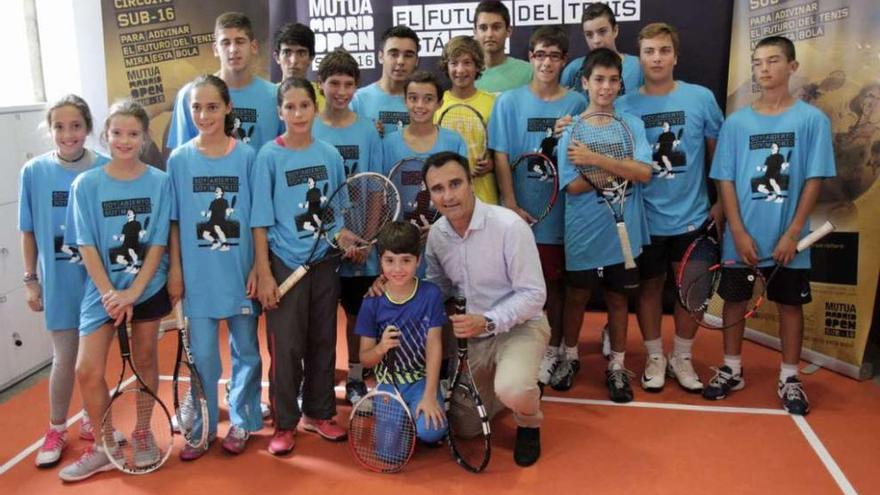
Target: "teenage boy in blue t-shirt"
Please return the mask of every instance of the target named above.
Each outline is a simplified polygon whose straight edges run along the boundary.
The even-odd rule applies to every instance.
[[[782,360],[777,391],[784,409],[791,414],[806,415],[811,408],[798,376],[798,369],[803,337],[803,305],[810,302],[810,251],[796,252],[797,241],[809,232],[809,217],[816,203],[823,178],[836,175],[829,119],[818,109],[794,97],[789,91],[789,79],[798,67],[793,43],[788,38],[773,36],[759,41],[752,55],[752,72],[762,94],[753,104],[732,114],[722,126],[710,174],[717,184],[727,221],[721,256],[768,270],[776,263],[782,266],[767,290],[768,299],[777,303]],[[745,323],[741,323],[725,330],[724,362],[703,392],[704,398],[719,400],[744,386],[741,356],[742,341]],[[723,271],[718,294],[725,299],[722,317],[726,320],[738,318],[744,312],[747,301],[738,301],[724,293],[725,278],[732,280],[743,272],[733,268]]]
[[[673,71],[677,61],[679,42],[677,30],[666,23],[651,23],[639,32],[640,58],[645,75],[645,85],[617,99],[616,108],[641,118],[644,124],[648,141],[652,146],[653,179],[643,187],[645,209],[650,235],[649,243],[645,247],[639,263],[640,285],[637,315],[648,356],[641,380],[642,387],[648,391],[660,391],[664,386],[667,369],[688,392],[700,392],[704,387],[692,365],[691,350],[698,326],[681,305],[676,304],[674,310],[675,334],[673,351],[668,358],[664,355],[661,336],[662,294],[666,275],[670,266],[676,271],[687,248],[694,239],[705,232],[704,227],[711,217],[719,228],[724,228],[720,201],[710,208],[707,186],[705,154],[712,156],[723,117],[714,96],[707,88],[674,79]]]
[[[576,166],[596,165],[630,181],[624,204],[624,216],[633,255],[638,256],[648,235],[642,200],[642,184],[650,181],[650,150],[645,135],[644,127],[638,118],[624,113],[617,114],[631,130],[634,141],[634,155],[632,159],[618,160],[593,153],[588,146],[573,139],[569,128],[563,135],[559,148],[566,151],[560,154],[560,190],[565,191],[566,294],[564,328],[564,351],[560,364],[551,376],[550,385],[557,390],[566,390],[572,386],[573,378],[579,369],[578,344],[585,306],[591,296],[600,286],[604,289],[608,315],[611,354],[606,374],[606,382],[611,400],[618,402],[630,402],[633,396],[624,362],[628,314],[628,297],[638,285],[638,275],[636,269],[626,270],[613,218],[604,202],[579,173]],[[584,116],[594,113],[614,113],[614,101],[620,91],[621,61],[619,55],[609,49],[601,48],[591,52],[584,61],[582,82],[590,96],[590,104],[583,115],[575,117],[574,126]],[[552,346],[545,355],[545,362],[557,352]]]

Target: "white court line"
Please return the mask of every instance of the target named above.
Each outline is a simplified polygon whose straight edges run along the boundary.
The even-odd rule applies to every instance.
[[[669,403],[633,402],[625,403],[617,403],[607,400],[599,400],[544,396],[542,401],[588,405],[658,409],[722,413],[754,414],[763,415],[788,416],[788,413],[780,409],[737,407],[715,406],[705,406]]]
[[[847,478],[819,438],[803,416],[792,415],[791,417],[826,468],[842,492],[847,495],[856,495],[857,492]]]
[[[4,474],[13,467],[39,449],[43,442],[43,437],[40,438],[4,464],[0,468],[0,475]],[[84,410],[81,410],[67,420],[66,425],[68,428],[80,420],[84,414]],[[122,383],[121,387],[125,387],[137,378],[133,375],[132,375]],[[114,386],[110,391],[111,397],[116,388]]]

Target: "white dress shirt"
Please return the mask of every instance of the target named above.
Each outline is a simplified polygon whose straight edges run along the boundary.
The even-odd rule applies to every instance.
[[[446,297],[461,295],[467,299],[467,313],[482,314],[496,323],[495,333],[507,332],[516,325],[542,316],[546,295],[546,289],[535,239],[529,225],[514,212],[504,207],[486,204],[476,199],[473,215],[464,236],[459,236],[444,216],[430,228],[426,249],[427,269],[426,278],[440,287]]]

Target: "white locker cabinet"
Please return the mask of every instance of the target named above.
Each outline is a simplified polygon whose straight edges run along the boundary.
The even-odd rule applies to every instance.
[[[0,331],[0,354],[5,364],[0,370],[4,375],[0,375],[0,390],[4,389],[45,365],[51,361],[51,340],[48,332],[44,330],[43,314],[33,312],[27,307],[24,287],[20,287],[10,293],[0,296],[0,320],[2,324]]]

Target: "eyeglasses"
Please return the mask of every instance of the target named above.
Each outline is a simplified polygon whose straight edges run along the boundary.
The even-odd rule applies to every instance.
[[[560,52],[550,52],[539,51],[535,52],[532,52],[532,56],[539,61],[543,61],[548,58],[553,62],[557,62],[562,61],[565,55]]]

